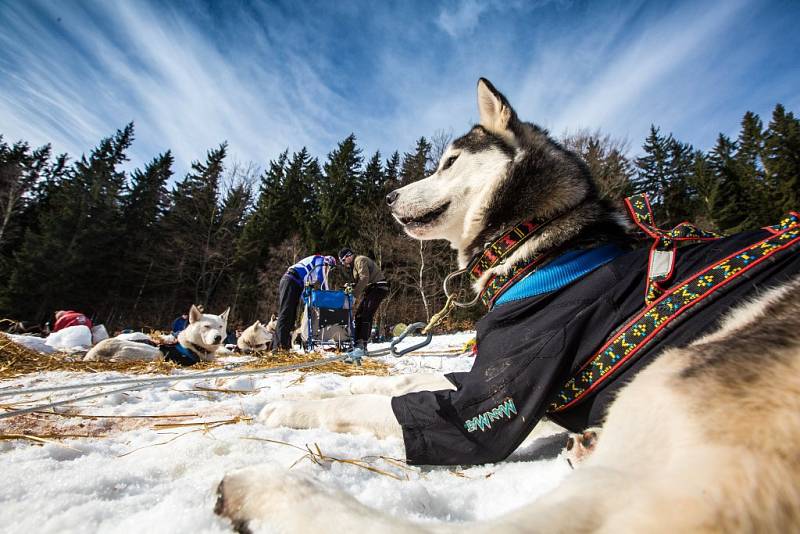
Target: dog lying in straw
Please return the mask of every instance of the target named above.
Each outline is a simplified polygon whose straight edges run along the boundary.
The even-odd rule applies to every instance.
[[[242,332],[241,336],[237,340],[237,345],[240,350],[245,353],[257,351],[263,351],[268,350],[272,341],[275,331],[277,323],[276,316],[273,314],[270,321],[267,325],[262,324],[260,320],[258,320]]]
[[[178,334],[178,344],[172,345],[152,346],[146,343],[136,342],[118,338],[110,338],[102,341],[93,347],[84,357],[84,361],[157,361],[165,359],[184,365],[189,365],[202,361],[211,361],[215,358],[215,354],[220,348],[225,337],[229,309],[220,315],[204,314],[194,304],[190,310],[188,327]]]
[[[479,123],[448,147],[433,175],[394,191],[386,198],[396,218],[412,238],[449,240],[488,310],[477,326],[477,355],[471,372],[438,377],[416,375],[358,380],[340,397],[276,402],[263,407],[262,424],[403,437],[408,462],[415,464],[472,464],[503,461],[544,416],[576,433],[602,424],[602,435],[584,434],[577,445],[594,448],[560,486],[541,499],[496,520],[472,524],[418,524],[394,518],[302,476],[268,467],[250,467],[226,476],[219,486],[216,511],[244,530],[253,519],[284,532],[346,531],[393,532],[789,532],[800,526],[800,459],[796,450],[800,437],[800,235],[799,216],[791,214],[774,226],[722,239],[685,225],[667,232],[657,229],[645,198],[635,198],[626,204],[627,213],[600,199],[585,164],[535,125],[520,120],[505,97],[483,78],[478,84]]]

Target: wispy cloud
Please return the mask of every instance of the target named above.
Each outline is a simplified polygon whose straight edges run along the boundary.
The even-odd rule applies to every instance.
[[[263,164],[284,149],[306,147],[321,157],[352,131],[366,151],[410,150],[416,137],[442,130],[460,133],[476,118],[474,87],[478,76],[487,76],[509,95],[521,115],[557,131],[582,127],[599,128],[638,145],[651,121],[704,148],[719,130],[732,129],[747,108],[765,115],[779,99],[796,110],[800,37],[792,30],[800,20],[800,5],[738,0],[705,3],[611,2],[482,2],[406,3],[400,4],[199,2],[161,5],[143,0],[111,2],[0,1],[0,134],[38,144],[53,141],[55,149],[77,156],[129,121],[135,121],[137,138],[131,153],[133,164],[140,165],[158,153],[172,148],[181,170],[223,140],[228,140],[234,158]]]

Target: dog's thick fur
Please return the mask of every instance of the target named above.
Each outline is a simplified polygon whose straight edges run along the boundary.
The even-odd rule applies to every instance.
[[[258,320],[246,329],[245,329],[237,340],[237,346],[243,352],[263,351],[268,350],[274,335],[277,323],[276,316],[273,314],[270,321],[265,325]]]
[[[213,361],[216,351],[220,348],[225,337],[229,309],[220,315],[204,314],[194,305],[190,308],[189,319],[189,326],[178,334],[178,342],[191,351],[202,361]],[[158,361],[163,360],[163,355],[158,348],[147,344],[118,338],[110,338],[102,341],[93,347],[84,357],[84,361]]]
[[[466,525],[414,524],[386,516],[307,478],[266,467],[249,468],[226,476],[220,486],[216,512],[231,518],[237,528],[245,528],[251,519],[263,520],[281,532],[327,531],[334,524],[338,530],[468,532],[779,532],[795,530],[800,522],[800,351],[800,281],[796,280],[759,295],[750,303],[736,308],[716,331],[683,348],[666,350],[623,388],[608,410],[602,433],[592,452],[556,490],[524,508],[492,521]],[[567,242],[625,242],[625,222],[607,205],[599,200],[584,165],[537,127],[519,120],[505,98],[484,79],[477,84],[481,123],[447,149],[434,175],[393,192],[388,198],[394,214],[410,235],[419,239],[446,239],[458,250],[461,266],[506,228],[526,218],[549,222],[542,232],[515,252],[505,265]],[[260,417],[267,426],[322,427],[341,432],[372,432],[378,436],[401,435],[387,396],[420,388],[441,389],[453,386],[442,377],[416,376],[411,377],[365,378],[351,384],[352,396],[273,403],[264,408]],[[486,277],[475,283],[480,290]]]

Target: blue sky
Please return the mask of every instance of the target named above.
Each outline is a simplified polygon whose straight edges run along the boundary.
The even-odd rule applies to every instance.
[[[700,148],[710,148],[719,132],[736,135],[742,114],[751,109],[767,121],[776,101],[800,113],[800,2],[746,0],[663,2],[467,0],[438,2],[252,2],[232,0],[211,2],[0,0],[0,133],[8,140],[24,139],[36,145],[51,141],[56,151],[78,156],[131,120],[136,123],[136,141],[129,155],[136,166],[171,148],[180,173],[224,139],[234,160],[264,165],[286,147],[293,151],[305,146],[322,158],[352,131],[366,152],[410,151],[416,138],[441,130],[459,135],[476,121],[475,84],[480,75],[488,78],[509,97],[521,117],[560,133],[581,128],[599,129],[629,142],[632,154],[638,151],[651,122]]]

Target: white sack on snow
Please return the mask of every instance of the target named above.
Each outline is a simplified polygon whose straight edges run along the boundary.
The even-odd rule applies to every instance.
[[[10,339],[16,343],[22,345],[31,350],[41,353],[48,354],[57,351],[52,347],[47,345],[45,339],[37,336],[19,335],[9,334]]]
[[[109,338],[109,335],[104,325],[100,324],[95,326],[91,329],[92,337],[92,343],[96,344],[105,339]]]
[[[89,328],[84,325],[75,325],[63,329],[57,332],[50,333],[45,342],[48,346],[61,350],[85,350],[91,348],[92,344],[92,334]]]
[[[115,339],[121,339],[129,341],[138,342],[152,342],[150,336],[141,332],[133,332],[129,333],[125,333],[117,335]]]

